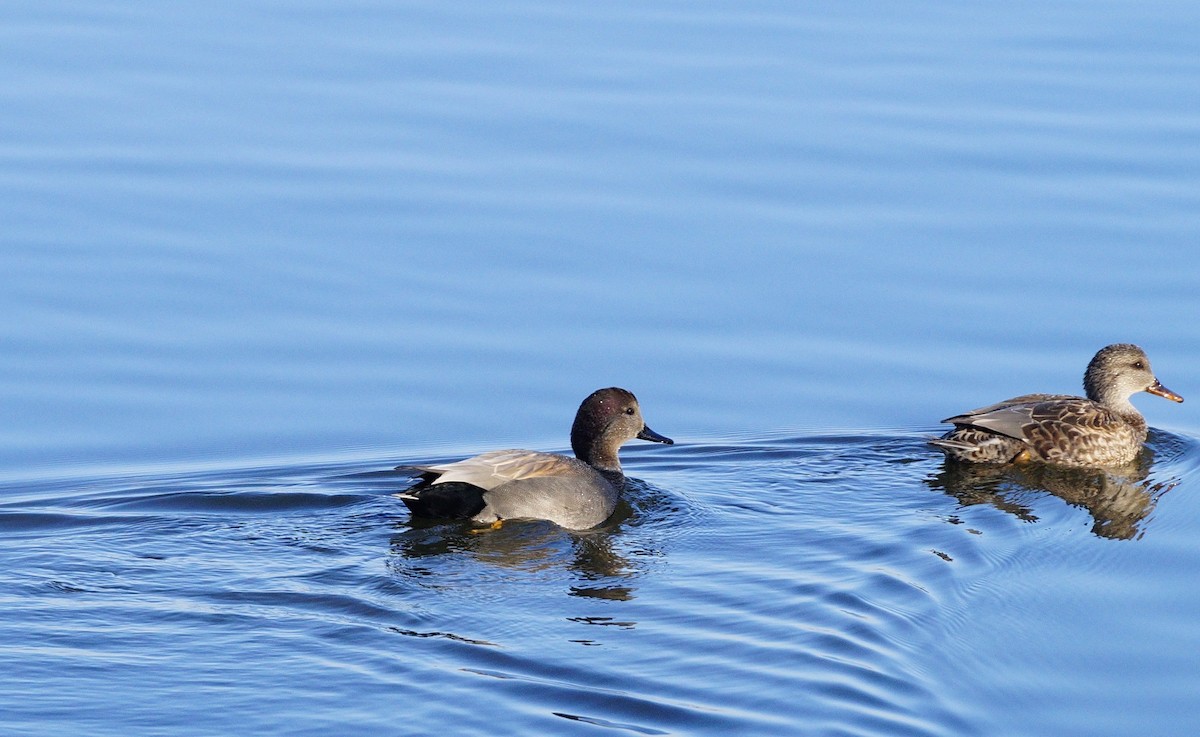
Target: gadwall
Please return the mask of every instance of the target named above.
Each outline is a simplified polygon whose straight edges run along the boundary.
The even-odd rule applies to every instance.
[[[588,529],[603,523],[613,512],[625,482],[617,451],[625,441],[635,438],[672,445],[674,441],[646,427],[637,399],[627,390],[614,387],[595,391],[580,405],[571,430],[571,445],[576,457],[525,450],[498,450],[448,464],[401,466],[396,470],[415,472],[422,480],[398,495],[414,516],[453,519],[469,519],[477,523],[498,525],[507,518],[546,519],[568,529]]]
[[[1086,398],[1069,395],[1034,394],[1024,395],[942,420],[956,427],[931,443],[956,460],[993,464],[1037,460],[1063,465],[1089,467],[1123,465],[1134,460],[1147,435],[1147,423],[1129,400],[1134,393],[1145,391],[1179,403],[1183,398],[1163,386],[1154,376],[1147,356],[1140,347],[1130,344],[1114,344],[1101,349],[1089,363],[1084,379]]]

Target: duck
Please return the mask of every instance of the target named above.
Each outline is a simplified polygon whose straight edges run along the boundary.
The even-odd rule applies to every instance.
[[[1084,377],[1085,397],[1061,394],[1027,394],[941,420],[955,426],[944,435],[928,441],[954,460],[978,463],[1000,464],[1041,461],[1064,466],[1083,467],[1123,466],[1133,461],[1146,439],[1148,429],[1145,419],[1129,400],[1132,395],[1144,391],[1175,402],[1184,402],[1183,397],[1168,389],[1159,382],[1143,349],[1129,342],[1105,346],[1089,362]]]
[[[505,520],[517,518],[547,520],[567,529],[584,530],[599,526],[611,516],[626,482],[618,456],[619,447],[633,438],[671,445],[675,441],[648,428],[634,393],[615,386],[594,391],[580,404],[569,435],[575,458],[553,453],[515,449],[491,451],[459,461],[441,464],[399,466],[395,469],[419,477],[418,482],[397,495],[415,517],[464,520],[491,527],[500,527]]]

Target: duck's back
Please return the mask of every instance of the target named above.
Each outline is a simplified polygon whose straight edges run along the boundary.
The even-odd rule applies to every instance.
[[[556,454],[528,450],[511,449],[492,451],[451,463],[410,467],[437,475],[433,483],[467,483],[485,490],[491,490],[510,482],[541,477],[569,475],[579,473],[579,467],[590,470],[588,466],[575,459]]]

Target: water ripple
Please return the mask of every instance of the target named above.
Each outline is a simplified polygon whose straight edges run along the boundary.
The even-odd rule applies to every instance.
[[[422,702],[409,715],[423,725],[451,720],[466,731],[483,730],[500,714],[527,731],[551,731],[563,721],[637,734],[790,732],[929,735],[985,734],[979,703],[955,682],[958,667],[986,667],[971,650],[982,600],[1043,597],[1047,574],[1088,540],[1139,542],[1174,529],[1158,510],[1182,487],[1194,486],[1200,445],[1186,436],[1156,431],[1141,465],[1125,476],[955,469],[924,443],[921,428],[888,431],[750,436],[682,441],[676,454],[635,454],[629,459],[630,487],[616,515],[600,529],[575,533],[538,521],[514,521],[495,531],[412,519],[390,495],[403,481],[389,470],[392,461],[83,480],[24,487],[0,505],[0,527],[5,530],[0,663],[33,678],[18,642],[49,616],[57,623],[38,651],[75,675],[102,666],[120,688],[150,689],[143,673],[170,669],[202,680],[238,666],[258,686],[285,687],[287,674],[301,672],[339,692],[372,693],[385,705],[398,682]],[[1072,574],[1099,584],[1123,558],[1111,545],[1079,561]],[[301,660],[278,673],[266,666],[285,650]],[[1007,626],[1017,626],[1018,612],[996,610]]]

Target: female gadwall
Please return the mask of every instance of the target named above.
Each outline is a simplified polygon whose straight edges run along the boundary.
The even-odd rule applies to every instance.
[[[1143,349],[1131,344],[1114,344],[1101,349],[1089,363],[1084,379],[1086,398],[1067,395],[1032,394],[1021,396],[945,419],[956,427],[940,438],[929,441],[953,459],[980,463],[1002,463],[1035,460],[1070,466],[1100,466],[1123,465],[1134,459],[1147,435],[1147,426],[1143,417],[1128,399],[1142,390],[1180,403],[1184,398],[1165,388],[1155,377]]]
[[[612,514],[625,481],[618,458],[618,448],[633,437],[672,445],[674,441],[646,427],[636,397],[627,390],[614,387],[594,391],[580,406],[571,429],[571,445],[576,457],[524,450],[504,450],[489,452],[457,462],[436,465],[400,466],[397,470],[415,472],[422,480],[398,495],[414,516],[471,520],[478,523],[498,525],[502,520],[512,518],[546,519],[568,529],[587,529],[601,524]]]

